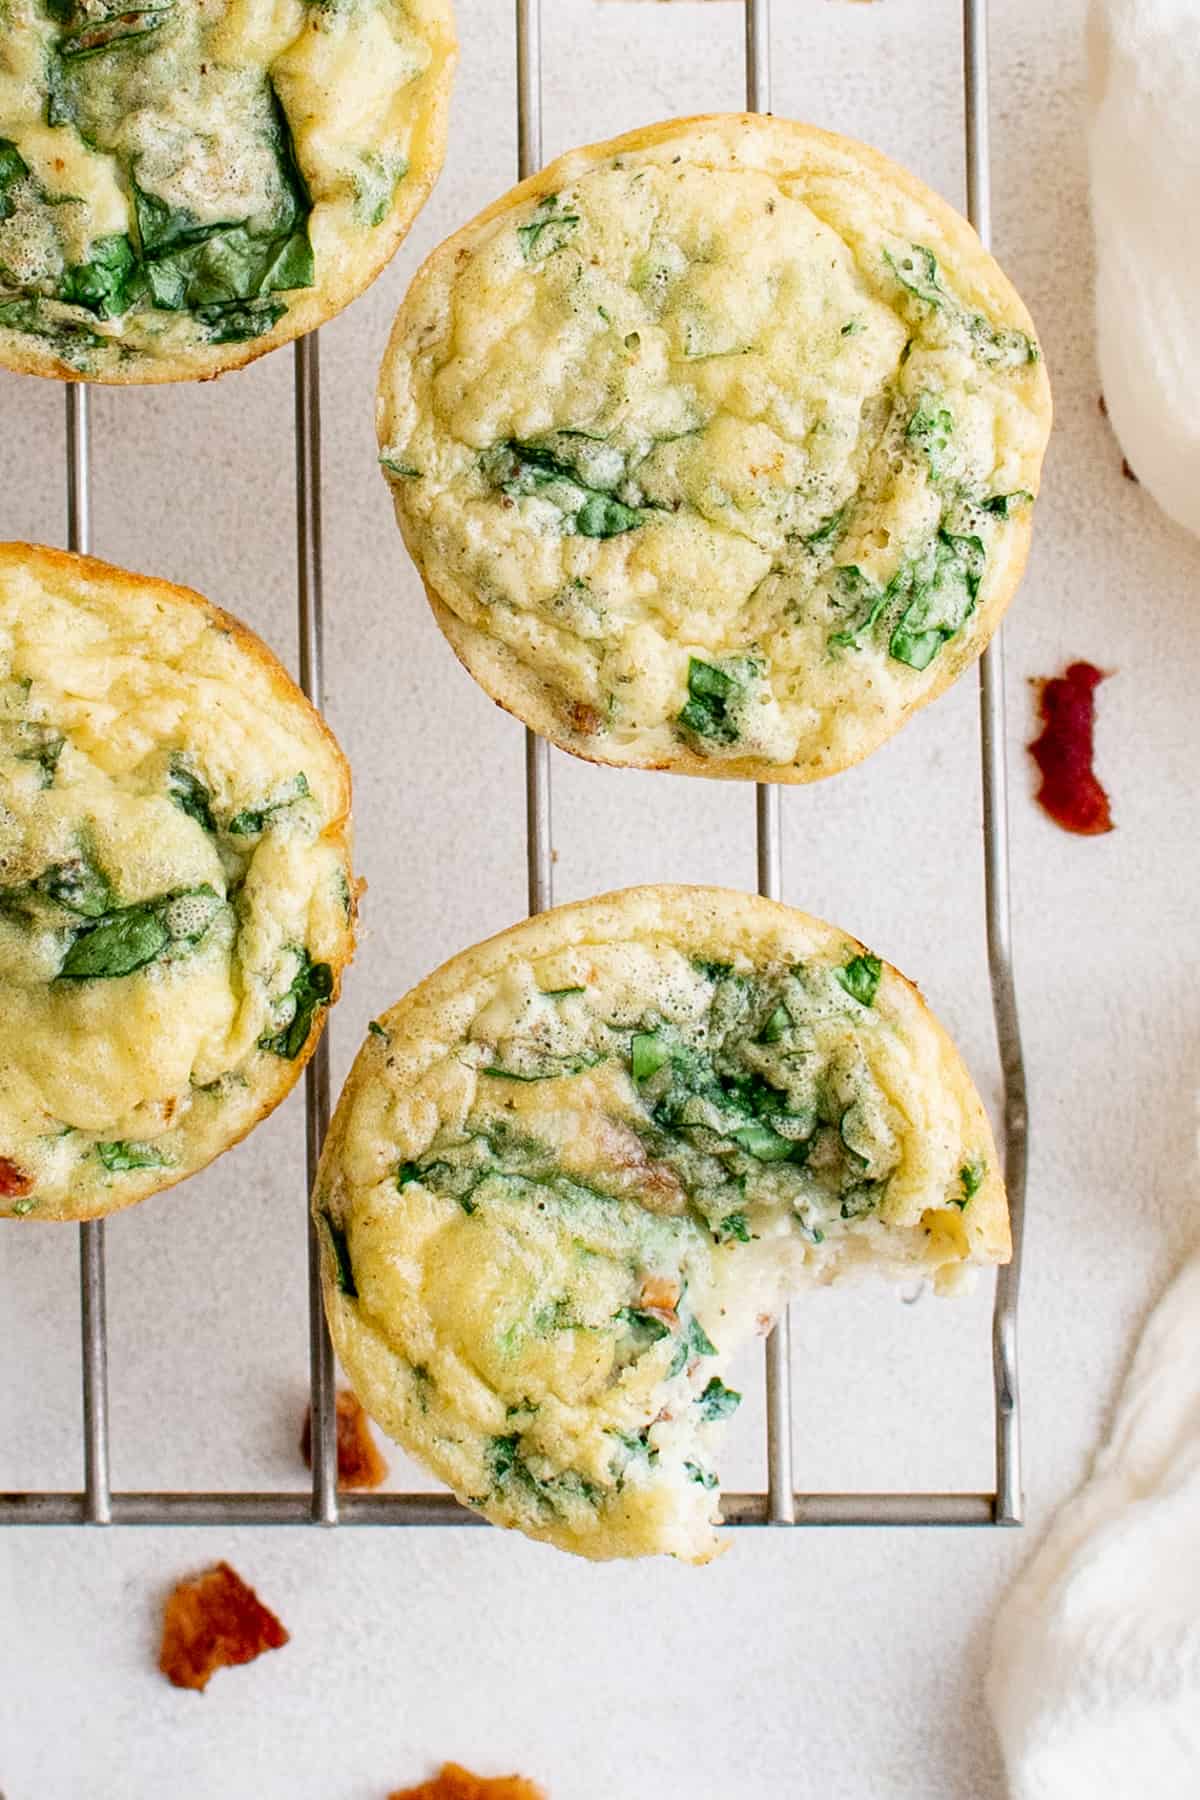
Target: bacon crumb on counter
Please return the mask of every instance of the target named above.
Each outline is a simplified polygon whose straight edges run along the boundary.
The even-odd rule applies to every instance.
[[[394,1791],[387,1800],[547,1800],[545,1790],[517,1775],[495,1778],[478,1777],[456,1764],[446,1763],[436,1778],[417,1787]]]
[[[174,1686],[203,1691],[216,1669],[249,1663],[264,1652],[282,1647],[289,1641],[289,1632],[230,1566],[222,1561],[199,1575],[179,1581],[166,1602],[159,1669]]]
[[[1044,729],[1028,748],[1043,777],[1036,799],[1051,818],[1064,829],[1082,835],[1098,835],[1113,830],[1109,798],[1093,770],[1095,690],[1105,674],[1088,662],[1074,662],[1061,677],[1040,682],[1039,708]]]
[[[372,1434],[368,1416],[353,1393],[344,1389],[336,1395],[336,1423],[338,1487],[348,1489],[375,1489],[387,1478],[388,1465],[379,1450]],[[312,1419],[310,1407],[306,1415],[301,1438],[301,1453],[306,1466],[312,1467]]]

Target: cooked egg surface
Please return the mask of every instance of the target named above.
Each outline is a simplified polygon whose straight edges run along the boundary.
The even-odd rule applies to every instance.
[[[408,547],[423,574],[438,621],[465,664],[498,701],[560,746],[595,760],[708,775],[808,781],[864,757],[981,653],[1011,596],[1024,563],[1051,411],[1046,371],[1024,305],[964,220],[904,171],[863,146],[775,118],[680,120],[569,155],[504,198],[432,255],[402,305],[382,370],[378,408],[381,459]]]
[[[441,165],[456,48],[449,0],[163,0],[131,9],[124,0],[0,0],[0,363],[29,372],[119,383],[210,377],[311,329],[359,294],[390,258],[426,198]]]
[[[774,903],[718,889],[642,888],[549,912],[455,958],[372,1025],[337,1108],[313,1197],[323,1242],[325,1303],[339,1357],[360,1398],[381,1425],[488,1519],[593,1558],[663,1553],[702,1562],[718,1551],[717,1428],[741,1399],[725,1379],[733,1354],[802,1287],[874,1269],[953,1291],[971,1264],[1007,1261],[1010,1230],[995,1148],[980,1101],[954,1048],[905,978],[836,929]]]
[[[179,1181],[240,1138],[291,1089],[319,1036],[353,945],[355,886],[350,867],[349,773],[333,737],[266,647],[238,622],[194,594],[83,558],[24,545],[0,545],[0,1213],[35,1220],[97,1217]]]

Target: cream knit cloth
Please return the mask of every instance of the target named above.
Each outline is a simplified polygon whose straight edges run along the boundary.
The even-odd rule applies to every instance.
[[[1167,514],[1194,532],[1200,532],[1200,222],[1200,8],[1199,0],[1093,0],[1089,24],[1091,200],[1097,251],[1096,313],[1100,377],[1110,419],[1134,474]]]
[[[1082,1492],[1065,1506],[1003,1603],[995,1628],[987,1695],[1008,1768],[1013,1800],[1196,1800],[1200,1795],[1200,1261],[1197,1254],[1178,1276],[1145,1330],[1120,1402],[1111,1436]]]

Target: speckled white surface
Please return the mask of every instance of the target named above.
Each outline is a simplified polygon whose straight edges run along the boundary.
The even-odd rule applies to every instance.
[[[378,1799],[450,1755],[492,1772],[519,1766],[563,1800],[653,1792],[681,1800],[1002,1800],[1003,1780],[979,1695],[988,1615],[1025,1545],[1018,1533],[743,1533],[714,1568],[590,1567],[494,1532],[10,1532],[0,1537],[0,1784],[8,1800]],[[1198,864],[1193,823],[1195,609],[1200,550],[1120,474],[1120,454],[1097,411],[1082,133],[1082,0],[997,0],[993,25],[995,245],[1034,311],[1055,385],[1058,415],[1030,568],[1007,627],[1018,969],[1034,1108],[1023,1340],[1030,1536],[1084,1470],[1137,1325],[1196,1229],[1193,1157],[1198,975],[1191,945]],[[515,158],[510,0],[458,0],[464,51],[446,175],[411,242],[372,292],[323,334],[330,716],[354,763],[361,868],[370,883],[362,948],[332,1030],[339,1080],[370,1015],[447,954],[518,916],[524,892],[521,734],[462,675],[427,614],[374,467],[373,378],[392,312],[422,253],[512,180]],[[301,1102],[298,1098],[210,1172],[109,1226],[114,1481],[120,1486],[301,1486],[295,1450],[306,1382]],[[784,797],[786,896],[847,926],[920,980],[995,1103],[996,1081],[982,941],[975,687],[968,680],[858,771]],[[194,584],[251,622],[291,660],[294,629],[290,352],[206,388],[95,395],[96,553]],[[983,1486],[991,1479],[986,1290],[964,1303],[909,1306],[874,1290],[823,1295],[794,1310],[797,1479],[806,1487]],[[956,0],[775,0],[776,109],[872,140],[957,201],[962,181]],[[674,112],[739,106],[742,80],[739,6],[547,0],[546,153]],[[594,770],[554,759],[560,898],[647,878],[753,883],[753,799],[740,788]],[[75,1232],[8,1229],[0,1257],[0,1486],[79,1485]],[[1027,680],[1082,654],[1117,673],[1100,693],[1099,755],[1119,830],[1101,841],[1062,836],[1034,808],[1025,756],[1032,709]],[[224,1554],[291,1628],[291,1645],[195,1695],[172,1691],[154,1671],[159,1602],[176,1576]],[[62,541],[61,393],[49,384],[0,378],[0,525],[3,535]],[[748,1362],[749,1405],[724,1470],[731,1486],[760,1482],[758,1371]]]

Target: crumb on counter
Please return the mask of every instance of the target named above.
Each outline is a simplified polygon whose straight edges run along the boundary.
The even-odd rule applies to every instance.
[[[457,1764],[447,1762],[435,1778],[416,1787],[393,1791],[387,1800],[548,1800],[544,1790],[528,1780],[516,1775],[493,1778],[479,1777]]]
[[[388,1465],[378,1448],[370,1428],[369,1417],[355,1396],[349,1389],[337,1393],[336,1420],[338,1487],[346,1489],[375,1489],[384,1482],[388,1473]],[[306,1413],[300,1447],[305,1466],[312,1467],[312,1416],[310,1407]]]
[[[289,1632],[228,1563],[222,1561],[200,1574],[178,1582],[166,1602],[159,1669],[174,1686],[203,1691],[215,1670],[251,1662],[266,1651],[280,1648],[289,1641]]]

